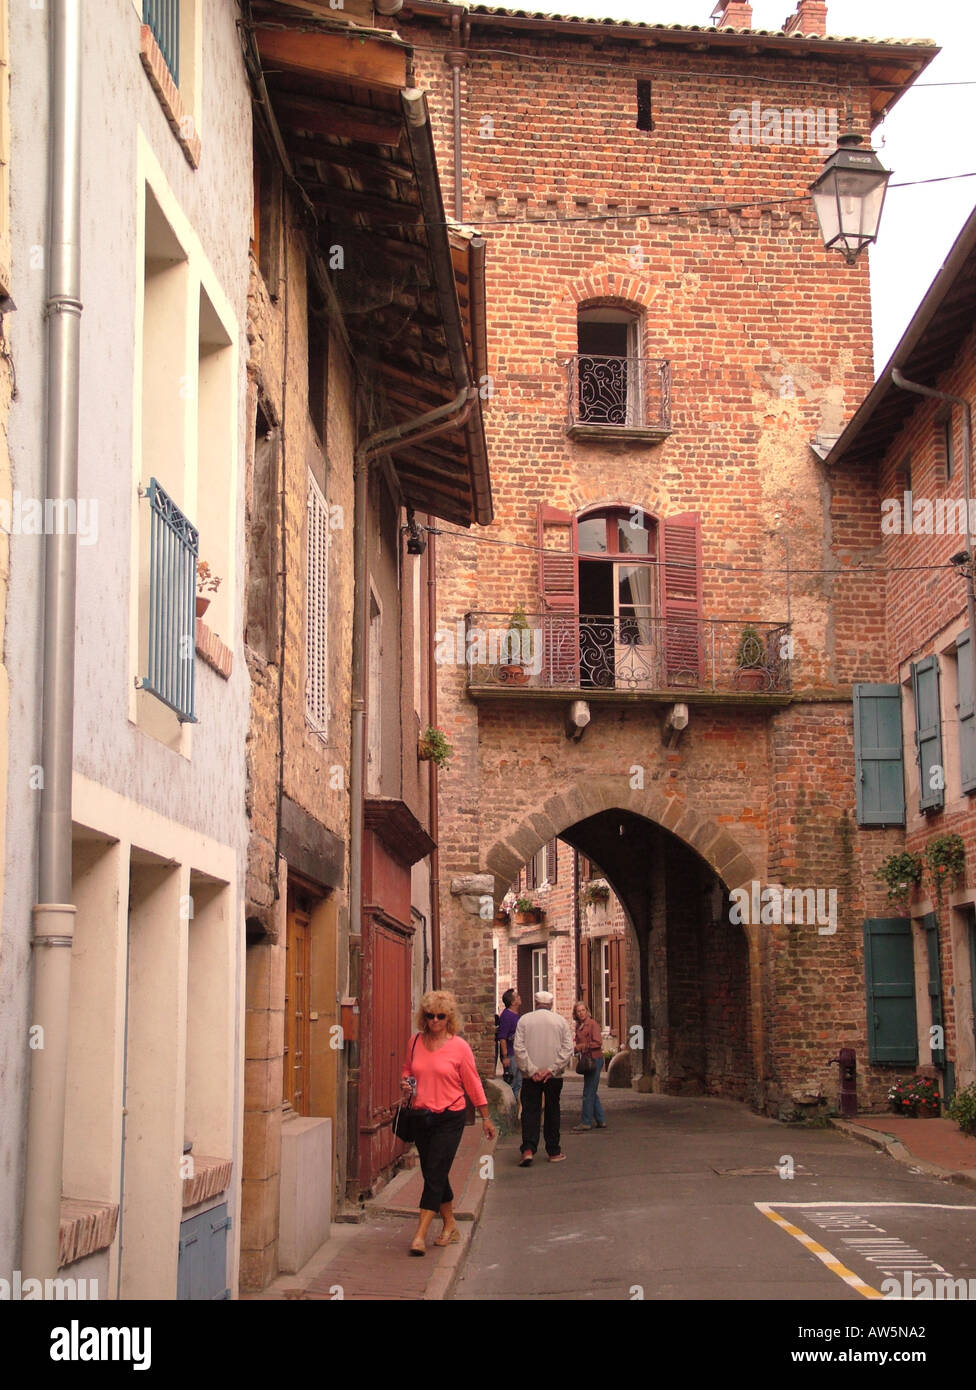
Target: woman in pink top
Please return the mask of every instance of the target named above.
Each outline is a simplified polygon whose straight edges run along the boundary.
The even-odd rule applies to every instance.
[[[420,1256],[426,1254],[426,1235],[435,1214],[440,1211],[444,1227],[434,1244],[441,1247],[459,1241],[459,1231],[453,1214],[453,1195],[448,1176],[461,1139],[464,1123],[466,1094],[481,1114],[485,1137],[490,1140],[496,1137],[483,1088],[470,1046],[457,1035],[459,1025],[456,1000],[448,991],[432,991],[423,996],[417,1018],[418,1033],[412,1038],[400,1085],[406,1097],[413,1092],[408,1077],[415,1079],[416,1091],[413,1109],[419,1120],[416,1142],[425,1184],[421,1200],[418,1226],[409,1253]]]

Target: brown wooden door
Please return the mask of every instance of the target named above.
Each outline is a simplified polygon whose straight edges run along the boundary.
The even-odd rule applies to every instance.
[[[617,1039],[619,1047],[626,1046],[625,991],[625,982],[623,978],[623,942],[621,938],[613,938],[610,944],[610,1027]]]
[[[379,916],[369,914],[364,922],[364,975],[362,995],[364,1002],[362,1061],[360,1084],[360,1185],[365,1191],[404,1148],[391,1132],[392,1117],[400,1098],[399,1080],[413,1029],[411,1015],[411,964],[412,932],[406,932]]]
[[[310,1112],[309,1061],[310,1057],[310,957],[311,935],[310,918],[306,912],[293,906],[288,913],[286,939],[285,1031],[283,1067],[283,1097],[299,1115],[308,1116]]]

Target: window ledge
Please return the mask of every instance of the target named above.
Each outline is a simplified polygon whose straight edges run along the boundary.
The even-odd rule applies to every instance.
[[[233,652],[206,624],[202,619],[196,619],[195,649],[198,656],[224,679],[230,679],[233,663]]]
[[[567,433],[570,438],[580,442],[617,442],[643,444],[663,442],[672,432],[669,427],[625,426],[609,424],[589,424],[575,423],[567,426]]]
[[[232,1160],[215,1157],[197,1156],[190,1155],[193,1159],[193,1176],[183,1177],[182,1208],[186,1209],[226,1191],[230,1184],[232,1171]]]
[[[179,91],[168,68],[150,27],[142,24],[140,34],[140,58],[170,126],[189,164],[196,170],[199,166],[201,151],[201,142],[196,133],[193,117],[185,111]]]
[[[58,1267],[62,1268],[111,1245],[116,1232],[119,1209],[118,1204],[62,1197],[60,1208],[59,1247]]]

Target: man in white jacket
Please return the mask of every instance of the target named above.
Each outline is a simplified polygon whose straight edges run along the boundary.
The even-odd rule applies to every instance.
[[[544,1140],[549,1162],[565,1160],[560,1146],[560,1097],[565,1069],[574,1052],[573,1036],[568,1023],[560,1016],[552,1012],[553,995],[542,990],[534,995],[535,1011],[520,1017],[514,1037],[515,1058],[522,1075],[522,1142],[520,1166],[530,1166],[538,1149],[543,1100],[545,1104],[544,1119]]]

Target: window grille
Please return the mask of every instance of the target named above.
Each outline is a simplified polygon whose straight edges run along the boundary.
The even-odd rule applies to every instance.
[[[328,570],[329,514],[328,505],[313,476],[309,475],[307,517],[306,659],[306,715],[309,722],[318,732],[325,733],[328,725]]]
[[[144,0],[143,11],[144,22],[150,27],[175,84],[179,86],[180,7],[180,0]]]
[[[150,518],[148,674],[140,681],[140,687],[154,695],[175,712],[181,722],[197,722],[194,712],[195,678],[195,618],[196,570],[199,551],[199,533],[153,477],[148,492]]]

